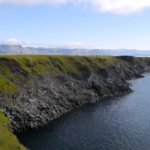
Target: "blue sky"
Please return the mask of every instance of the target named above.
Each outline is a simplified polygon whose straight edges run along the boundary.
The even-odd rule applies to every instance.
[[[82,3],[77,4],[61,0],[54,4],[51,2],[54,0],[50,0],[50,2],[39,0],[39,3],[33,0],[33,4],[29,4],[31,0],[20,4],[17,0],[7,0],[7,4],[5,1],[0,2],[0,39],[1,43],[18,43],[28,45],[43,45],[47,46],[56,45],[60,46],[64,45],[76,47],[87,47],[110,48],[115,49],[124,48],[150,50],[150,8],[149,10],[150,1],[144,5],[144,1],[136,0],[140,3],[137,3],[138,6],[137,9],[129,0],[128,3],[117,5],[117,0],[116,1],[116,5],[110,2],[108,7],[101,5],[101,0],[96,0],[91,4],[86,3],[82,4]],[[128,10],[127,6],[130,8]],[[131,6],[133,5],[133,9]],[[124,0],[121,1],[125,2]]]

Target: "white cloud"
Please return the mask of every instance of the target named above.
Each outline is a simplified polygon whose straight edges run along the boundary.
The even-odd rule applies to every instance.
[[[7,45],[20,45],[24,47],[36,47],[36,48],[40,47],[47,48],[69,48],[84,49],[112,49],[112,48],[101,43],[102,44],[89,44],[81,42],[67,43],[69,44],[59,43],[55,44],[47,43],[40,43],[25,41],[20,40],[13,38],[5,40],[0,40],[0,46],[1,44],[4,45],[2,44]]]
[[[4,41],[0,41],[0,44],[4,44],[13,45],[28,45],[30,43],[23,41],[19,40],[12,38],[13,39],[9,39]]]
[[[149,8],[150,6],[150,0],[0,0],[0,3],[8,3],[20,5],[38,5],[43,4],[48,5],[58,5],[70,3],[74,4],[81,5],[94,9],[97,11],[102,12],[107,12],[120,13],[124,14],[129,13],[140,11],[146,8]]]

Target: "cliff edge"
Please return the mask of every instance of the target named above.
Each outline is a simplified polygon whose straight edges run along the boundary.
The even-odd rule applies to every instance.
[[[18,132],[34,128],[38,128],[47,124],[53,120],[72,110],[81,106],[88,103],[93,103],[101,100],[105,98],[117,96],[127,93],[132,91],[129,84],[127,80],[135,78],[143,77],[142,73],[149,71],[150,67],[150,59],[146,58],[138,58],[127,56],[114,57],[108,56],[50,56],[28,55],[20,55],[12,56],[0,56],[0,107],[2,111],[10,120],[12,127],[14,131]]]

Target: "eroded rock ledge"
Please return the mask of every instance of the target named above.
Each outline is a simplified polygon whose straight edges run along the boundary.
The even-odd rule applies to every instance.
[[[81,106],[88,103],[93,103],[101,100],[108,97],[112,97],[121,95],[132,91],[129,84],[127,80],[135,78],[143,77],[142,73],[149,71],[150,65],[149,60],[142,58],[136,58],[127,56],[117,57],[112,57],[108,58],[98,57],[92,58],[79,56],[83,60],[79,61],[77,56],[70,56],[74,59],[69,63],[76,63],[71,66],[75,67],[79,67],[82,69],[78,69],[80,75],[70,72],[65,72],[62,68],[63,63],[58,65],[57,59],[53,59],[53,55],[48,59],[54,61],[53,63],[54,67],[58,67],[60,71],[56,74],[48,70],[39,75],[31,75],[25,71],[25,68],[20,67],[17,71],[20,69],[19,73],[24,77],[18,80],[16,84],[20,85],[20,90],[15,93],[11,94],[1,94],[1,100],[0,105],[4,112],[9,118],[13,127],[14,131],[18,132],[34,128],[38,128],[47,124],[53,120],[72,110]],[[34,67],[34,65],[29,62],[27,67]],[[26,82],[25,78],[31,78],[30,82]],[[85,62],[84,63],[81,68],[81,62]],[[67,55],[65,59],[70,59]],[[109,59],[113,59],[111,63]],[[97,61],[97,65],[93,64]],[[9,61],[9,58],[4,61]],[[84,64],[87,63],[87,65]],[[18,63],[17,66],[18,69]]]

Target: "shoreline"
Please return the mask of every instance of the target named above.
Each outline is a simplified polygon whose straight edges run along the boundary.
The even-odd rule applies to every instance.
[[[9,118],[14,132],[22,132],[31,129],[35,129],[39,128],[48,124],[52,121],[71,111],[80,107],[88,103],[94,103],[100,101],[104,99],[123,95],[132,91],[128,80],[136,78],[141,78],[143,73],[149,71],[149,65],[150,59],[147,60],[147,62],[143,61],[144,58],[137,58],[128,56],[112,57],[99,57],[95,56],[86,57],[82,56],[39,56],[38,60],[35,61],[40,62],[44,58],[42,65],[46,65],[48,59],[48,61],[52,62],[52,68],[59,69],[59,73],[55,74],[47,70],[39,75],[33,73],[30,75],[23,67],[19,65],[20,69],[19,74],[21,73],[26,80],[33,79],[29,82],[24,82],[24,84],[19,80],[22,84],[21,90],[12,96],[11,100],[12,101],[8,103],[9,96],[5,94],[4,102],[2,107],[5,115]],[[68,61],[70,66],[75,68],[71,68],[67,72],[63,74],[62,67],[66,67],[63,61]],[[29,68],[35,67],[33,63],[28,63]],[[31,59],[34,56],[23,56]],[[5,60],[5,64],[8,61],[10,60]],[[18,65],[15,60],[15,65]],[[21,59],[18,57],[14,59]],[[13,60],[11,57],[11,64]],[[70,71],[73,69],[75,72]],[[97,65],[94,63],[97,62]]]

